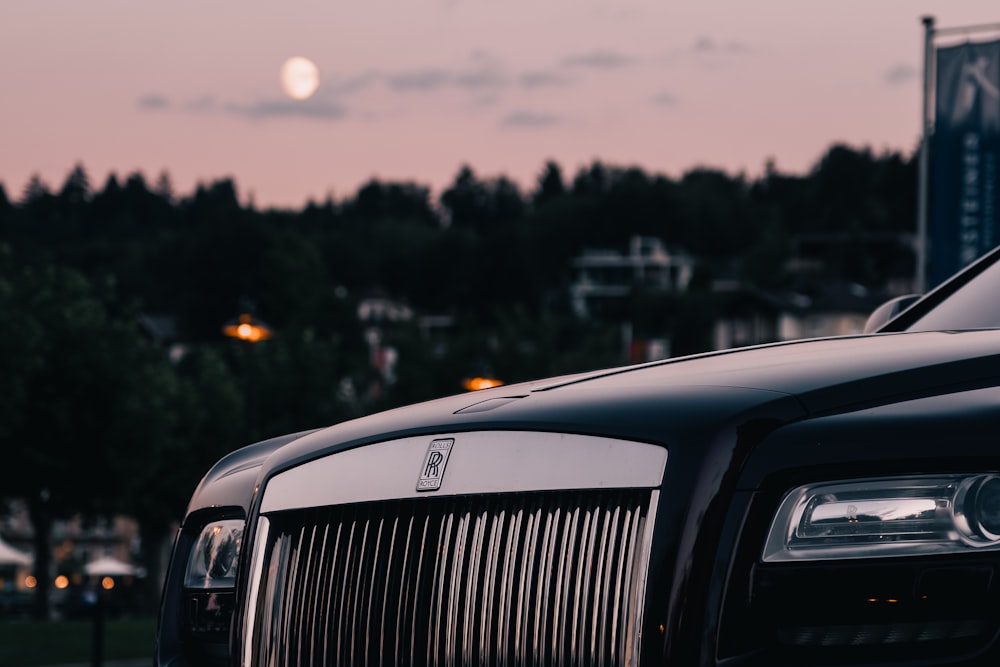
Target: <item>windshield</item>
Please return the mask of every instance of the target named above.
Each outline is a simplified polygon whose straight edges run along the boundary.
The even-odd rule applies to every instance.
[[[994,261],[991,265],[939,302],[904,328],[908,331],[924,331],[993,328],[1000,328],[1000,261]]]

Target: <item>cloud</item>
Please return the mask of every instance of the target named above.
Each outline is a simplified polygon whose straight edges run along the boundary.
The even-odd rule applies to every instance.
[[[653,103],[658,106],[669,107],[676,106],[680,100],[675,94],[668,92],[661,92],[652,98]]]
[[[598,50],[583,54],[579,54],[565,58],[562,62],[563,67],[576,68],[601,69],[619,69],[632,64],[633,59],[621,53],[612,51]]]
[[[476,49],[469,53],[468,59],[472,62],[488,67],[501,67],[501,59],[487,51],[482,49]]]
[[[480,93],[486,91],[502,89],[508,85],[508,78],[501,67],[493,61],[488,61],[480,54],[473,54],[474,65],[470,68],[456,69],[432,68],[387,74],[383,77],[389,90],[398,93],[427,92],[436,92],[447,89],[456,89]]]
[[[427,92],[437,90],[448,84],[452,77],[446,71],[439,69],[428,69],[387,75],[387,82],[390,89],[397,91],[406,91]]]
[[[374,71],[369,71],[355,76],[323,83],[322,81],[320,91],[328,91],[346,95],[362,92],[370,87],[377,82],[381,75]]]
[[[320,120],[337,120],[347,116],[347,110],[338,105],[313,99],[302,101],[297,101],[282,99],[262,99],[251,105],[244,105],[232,103],[226,104],[224,108],[226,112],[252,119],[262,119],[286,117],[302,117]]]
[[[168,99],[163,96],[155,94],[148,94],[141,97],[137,102],[137,107],[142,110],[151,111],[157,111],[166,109],[170,107],[170,103]]]
[[[692,52],[699,54],[737,54],[749,52],[750,48],[747,44],[737,41],[731,40],[722,44],[717,43],[714,39],[708,36],[700,36],[691,47]]]
[[[893,66],[884,72],[883,77],[884,82],[890,86],[894,86],[906,84],[918,78],[918,70],[911,65],[899,63]]]
[[[477,90],[486,89],[494,89],[504,87],[507,83],[506,77],[499,71],[492,67],[484,67],[482,68],[458,73],[454,77],[455,84],[461,88]]]
[[[519,110],[507,114],[501,121],[501,126],[513,128],[530,128],[547,127],[559,124],[562,120],[557,116],[549,113],[524,110]]]
[[[714,52],[717,50],[717,46],[715,42],[712,38],[705,36],[701,36],[692,47],[692,51],[699,53],[705,53]]]
[[[519,82],[522,87],[529,89],[535,89],[551,87],[556,87],[568,85],[573,82],[573,79],[564,75],[555,72],[537,71],[523,73],[519,78]]]
[[[459,71],[456,75],[456,83],[462,87],[475,89],[486,88],[499,88],[507,85],[508,79],[505,73],[505,68],[502,58],[482,50],[474,50],[469,54],[468,59],[471,64],[469,68]]]
[[[498,106],[502,101],[501,96],[493,94],[487,94],[472,99],[471,106],[474,109],[486,109]]]
[[[190,101],[185,104],[185,109],[192,112],[204,112],[209,111],[215,108],[217,104],[217,100],[212,96],[206,95]]]

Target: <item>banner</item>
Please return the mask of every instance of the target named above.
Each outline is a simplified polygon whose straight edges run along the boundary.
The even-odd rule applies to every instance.
[[[930,246],[929,287],[934,286],[1000,243],[1000,210],[997,205],[998,165],[1000,158],[1000,41],[985,43],[967,43],[937,50],[934,129],[932,144]]]

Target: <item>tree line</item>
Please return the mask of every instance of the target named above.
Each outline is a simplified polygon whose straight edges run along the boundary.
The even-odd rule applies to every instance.
[[[651,335],[669,335],[677,354],[707,350],[712,279],[725,275],[762,289],[807,291],[833,279],[880,287],[908,258],[870,250],[865,235],[914,232],[916,160],[901,154],[835,144],[806,175],[784,174],[771,166],[756,180],[701,167],[676,178],[593,162],[569,177],[555,161],[545,164],[527,192],[505,177],[481,177],[466,165],[438,197],[420,183],[370,181],[348,197],[309,203],[299,210],[265,209],[243,202],[230,178],[200,185],[188,196],[175,193],[166,173],[149,183],[142,173],[110,177],[96,188],[83,165],[74,166],[56,190],[36,177],[13,199],[0,183],[0,378],[4,395],[0,433],[6,460],[0,468],[0,497],[26,500],[35,530],[39,570],[49,567],[48,535],[53,519],[73,515],[132,514],[140,523],[146,555],[155,558],[201,474],[221,455],[253,439],[329,424],[383,408],[460,391],[460,378],[486,368],[509,383],[622,363],[618,322],[574,320],[569,307],[570,260],[587,247],[624,247],[633,235],[656,237],[699,258],[690,291],[682,295],[637,294],[620,316]],[[450,327],[425,327],[419,318],[397,322],[359,320],[358,303],[369,297],[386,297],[423,315],[447,315]],[[248,303],[275,330],[274,338],[252,346],[223,337],[220,328]],[[801,237],[837,236],[821,271],[809,274],[787,270]],[[372,332],[399,357],[391,379],[373,366]],[[143,315],[167,316],[174,325],[173,339],[164,341],[139,325]]]

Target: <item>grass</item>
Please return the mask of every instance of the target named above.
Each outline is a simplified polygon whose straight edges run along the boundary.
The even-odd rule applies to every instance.
[[[89,619],[60,621],[0,620],[0,667],[31,667],[72,663],[91,663],[93,647],[94,623]],[[105,619],[103,630],[103,661],[142,658],[148,658],[152,661],[156,623],[155,618]]]

